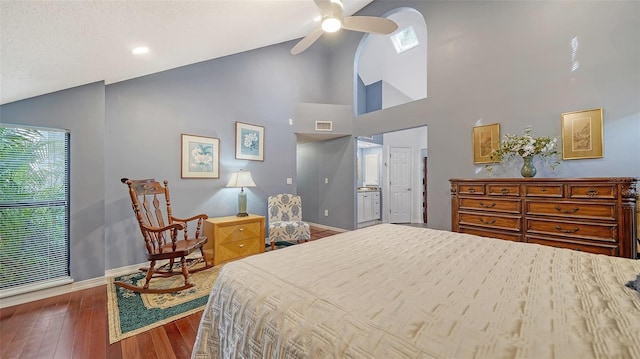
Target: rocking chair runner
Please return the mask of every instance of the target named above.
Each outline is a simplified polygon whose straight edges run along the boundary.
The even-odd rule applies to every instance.
[[[115,285],[129,289],[136,292],[147,293],[170,293],[190,288],[194,286],[189,280],[189,274],[204,270],[213,267],[207,262],[203,247],[208,238],[199,235],[204,221],[209,217],[205,214],[200,214],[186,219],[174,217],[171,211],[170,197],[167,179],[163,186],[153,179],[137,180],[131,180],[123,178],[122,182],[128,184],[133,209],[145,242],[147,253],[147,258],[150,262],[149,268],[140,268],[141,271],[146,271],[146,282],[142,288],[128,283],[116,281]],[[163,277],[169,277],[181,274],[184,278],[184,286],[156,289],[148,287],[152,278]],[[190,238],[188,232],[188,223],[195,221],[195,235]],[[201,256],[187,260],[187,256],[196,250],[200,248]],[[164,195],[167,224],[165,222],[161,202]],[[178,257],[180,261],[180,271],[174,271],[174,262]],[[157,260],[170,260],[167,265],[156,267]],[[183,239],[178,238],[179,232],[183,232]],[[204,265],[194,268],[197,265],[204,262]]]

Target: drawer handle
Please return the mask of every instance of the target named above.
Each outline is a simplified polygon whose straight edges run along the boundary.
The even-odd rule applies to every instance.
[[[508,192],[510,191],[506,188],[501,188],[501,190],[500,190],[503,195],[510,193]]]
[[[496,221],[495,219],[489,220],[485,222],[483,218],[480,218],[480,223],[485,224],[486,224],[490,225],[495,223]]]
[[[239,230],[239,231],[243,232],[241,231],[244,231],[244,227],[240,227]]]
[[[243,248],[245,245],[246,244],[241,244],[240,243],[239,248]]]
[[[481,202],[479,203],[481,207],[486,208],[492,208],[497,204],[494,202],[489,205],[486,205]]]
[[[575,233],[579,231],[579,227],[575,227],[574,229],[570,229],[566,230],[567,229],[563,229],[558,225],[554,227],[559,231],[565,233]]]
[[[577,207],[572,208],[574,209],[568,210],[562,210],[561,207],[557,206],[554,208],[559,212],[567,214],[569,214],[577,212],[580,209]]]
[[[541,187],[541,192],[546,192],[547,190],[547,189],[543,187],[542,189]]]
[[[475,192],[475,188],[471,187],[467,190],[471,193],[474,193]]]
[[[598,190],[594,188],[590,188],[587,192],[589,196],[593,197],[594,196],[598,195]]]

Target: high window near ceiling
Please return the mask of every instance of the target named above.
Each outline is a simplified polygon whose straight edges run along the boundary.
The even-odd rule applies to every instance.
[[[69,132],[64,130],[35,128],[2,124],[0,128],[0,297],[4,297],[51,286],[70,282],[69,257]]]
[[[403,7],[390,11],[385,17],[394,21],[398,24],[398,29],[390,35],[365,34],[359,45],[354,64],[355,68],[355,102],[356,116],[422,99],[427,97],[427,28],[423,15],[415,9]]]

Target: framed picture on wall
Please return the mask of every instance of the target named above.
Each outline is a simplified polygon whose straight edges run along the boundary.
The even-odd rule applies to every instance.
[[[499,146],[500,136],[500,126],[498,122],[494,124],[491,124],[473,127],[473,155],[475,164],[487,163],[499,162],[491,159],[491,154],[494,149],[497,150]]]
[[[241,159],[259,161],[264,161],[264,149],[265,127],[238,122],[236,122],[235,137],[235,155],[236,159]]]
[[[181,145],[181,178],[219,178],[220,142],[218,138],[207,137],[184,134],[182,134]]]
[[[566,113],[562,114],[561,122],[562,134],[562,154],[563,160],[597,158],[603,157],[603,125],[602,108]]]

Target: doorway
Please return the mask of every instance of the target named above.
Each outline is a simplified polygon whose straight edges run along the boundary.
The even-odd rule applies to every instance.
[[[426,161],[424,160],[427,155],[427,125],[419,127],[377,134],[367,138],[358,137],[357,146],[363,147],[365,142],[375,138],[379,148],[381,160],[379,166],[380,215],[376,223],[368,223],[364,225],[379,223],[426,223],[426,213],[427,209],[426,196]],[[359,150],[356,156],[363,156],[356,159],[357,178],[364,178],[366,161],[361,160],[367,156]],[[360,213],[362,209],[360,205],[356,208],[356,228],[362,227],[363,214]],[[361,195],[363,183],[357,181],[355,191]]]

